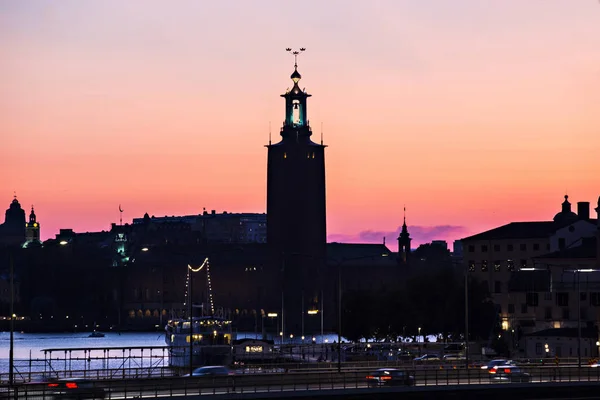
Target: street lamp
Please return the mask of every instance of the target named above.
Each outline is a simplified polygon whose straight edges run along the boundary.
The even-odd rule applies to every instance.
[[[9,253],[10,273],[10,333],[9,363],[9,386],[13,386],[14,376],[14,326],[14,322],[16,315],[14,312],[14,267],[13,262],[12,253]]]
[[[566,270],[566,272],[573,272],[577,277],[577,304],[578,308],[577,313],[578,317],[577,321],[578,339],[578,368],[581,368],[582,364],[581,353],[581,289],[580,274],[583,273],[596,272],[600,271],[599,269],[594,269],[588,268],[586,269],[578,269]]]

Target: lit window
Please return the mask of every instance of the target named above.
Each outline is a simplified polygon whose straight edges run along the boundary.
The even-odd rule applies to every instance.
[[[284,152],[283,157],[284,159],[287,158],[287,154],[288,153]]]
[[[487,260],[483,260],[481,266],[481,271],[484,272],[488,271],[488,265]]]
[[[515,270],[515,266],[514,261],[509,259],[507,262],[507,270],[511,272]]]

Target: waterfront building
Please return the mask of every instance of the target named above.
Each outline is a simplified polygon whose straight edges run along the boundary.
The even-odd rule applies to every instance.
[[[590,202],[578,202],[578,213],[573,212],[567,195],[560,210],[550,221],[515,222],[462,239],[464,269],[472,277],[485,283],[496,306],[502,328],[513,335],[553,328],[573,327],[582,321],[585,326],[597,323],[600,315],[600,274],[595,272],[581,276],[585,283],[580,289],[573,283],[577,275],[573,270],[589,270],[598,268],[598,219],[590,219]]]

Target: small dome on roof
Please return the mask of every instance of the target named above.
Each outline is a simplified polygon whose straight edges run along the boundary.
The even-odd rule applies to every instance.
[[[562,224],[576,221],[578,218],[577,214],[571,210],[571,204],[568,200],[568,195],[565,195],[564,198],[565,199],[562,204],[562,208],[561,212],[557,213],[553,219],[554,221]]]
[[[290,77],[293,81],[294,83],[298,83],[298,82],[301,78],[301,76],[299,72],[298,73],[297,69],[296,67],[293,73],[292,73]]]

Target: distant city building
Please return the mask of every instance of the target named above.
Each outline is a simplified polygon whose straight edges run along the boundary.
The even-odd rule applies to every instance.
[[[6,210],[4,223],[0,227],[0,244],[7,245],[23,245],[26,240],[26,227],[25,212],[22,208],[15,195],[8,209]]]
[[[192,232],[199,232],[202,238],[209,243],[266,243],[267,237],[267,228],[266,230],[267,219],[266,214],[252,213],[217,213],[214,209],[210,213],[204,210],[202,214],[194,215],[178,216],[150,217],[146,214],[143,218],[133,218],[133,225],[138,226],[145,223],[150,223],[158,225],[170,224],[189,225]]]
[[[461,240],[455,240],[453,243],[453,256],[456,257],[462,257],[463,253],[463,249],[462,242]]]
[[[448,250],[448,244],[446,241],[442,240],[433,240],[431,243],[432,246],[437,246],[444,249],[444,250]]]
[[[599,233],[598,220],[590,219],[589,202],[578,202],[578,213],[573,213],[566,195],[561,210],[551,221],[515,222],[462,239],[464,268],[468,270],[470,275],[486,284],[502,318],[502,329],[509,330],[520,328],[526,331],[573,326],[577,319],[576,309],[568,310],[575,306],[577,295],[572,284],[569,290],[568,285],[561,284],[565,279],[573,281],[573,273],[564,275],[564,270],[574,270],[596,268],[600,267],[596,237]],[[599,299],[599,300],[585,300],[593,309],[584,320],[595,323],[600,312],[600,289],[596,292],[586,285],[586,299]],[[590,275],[586,279],[596,278]]]

